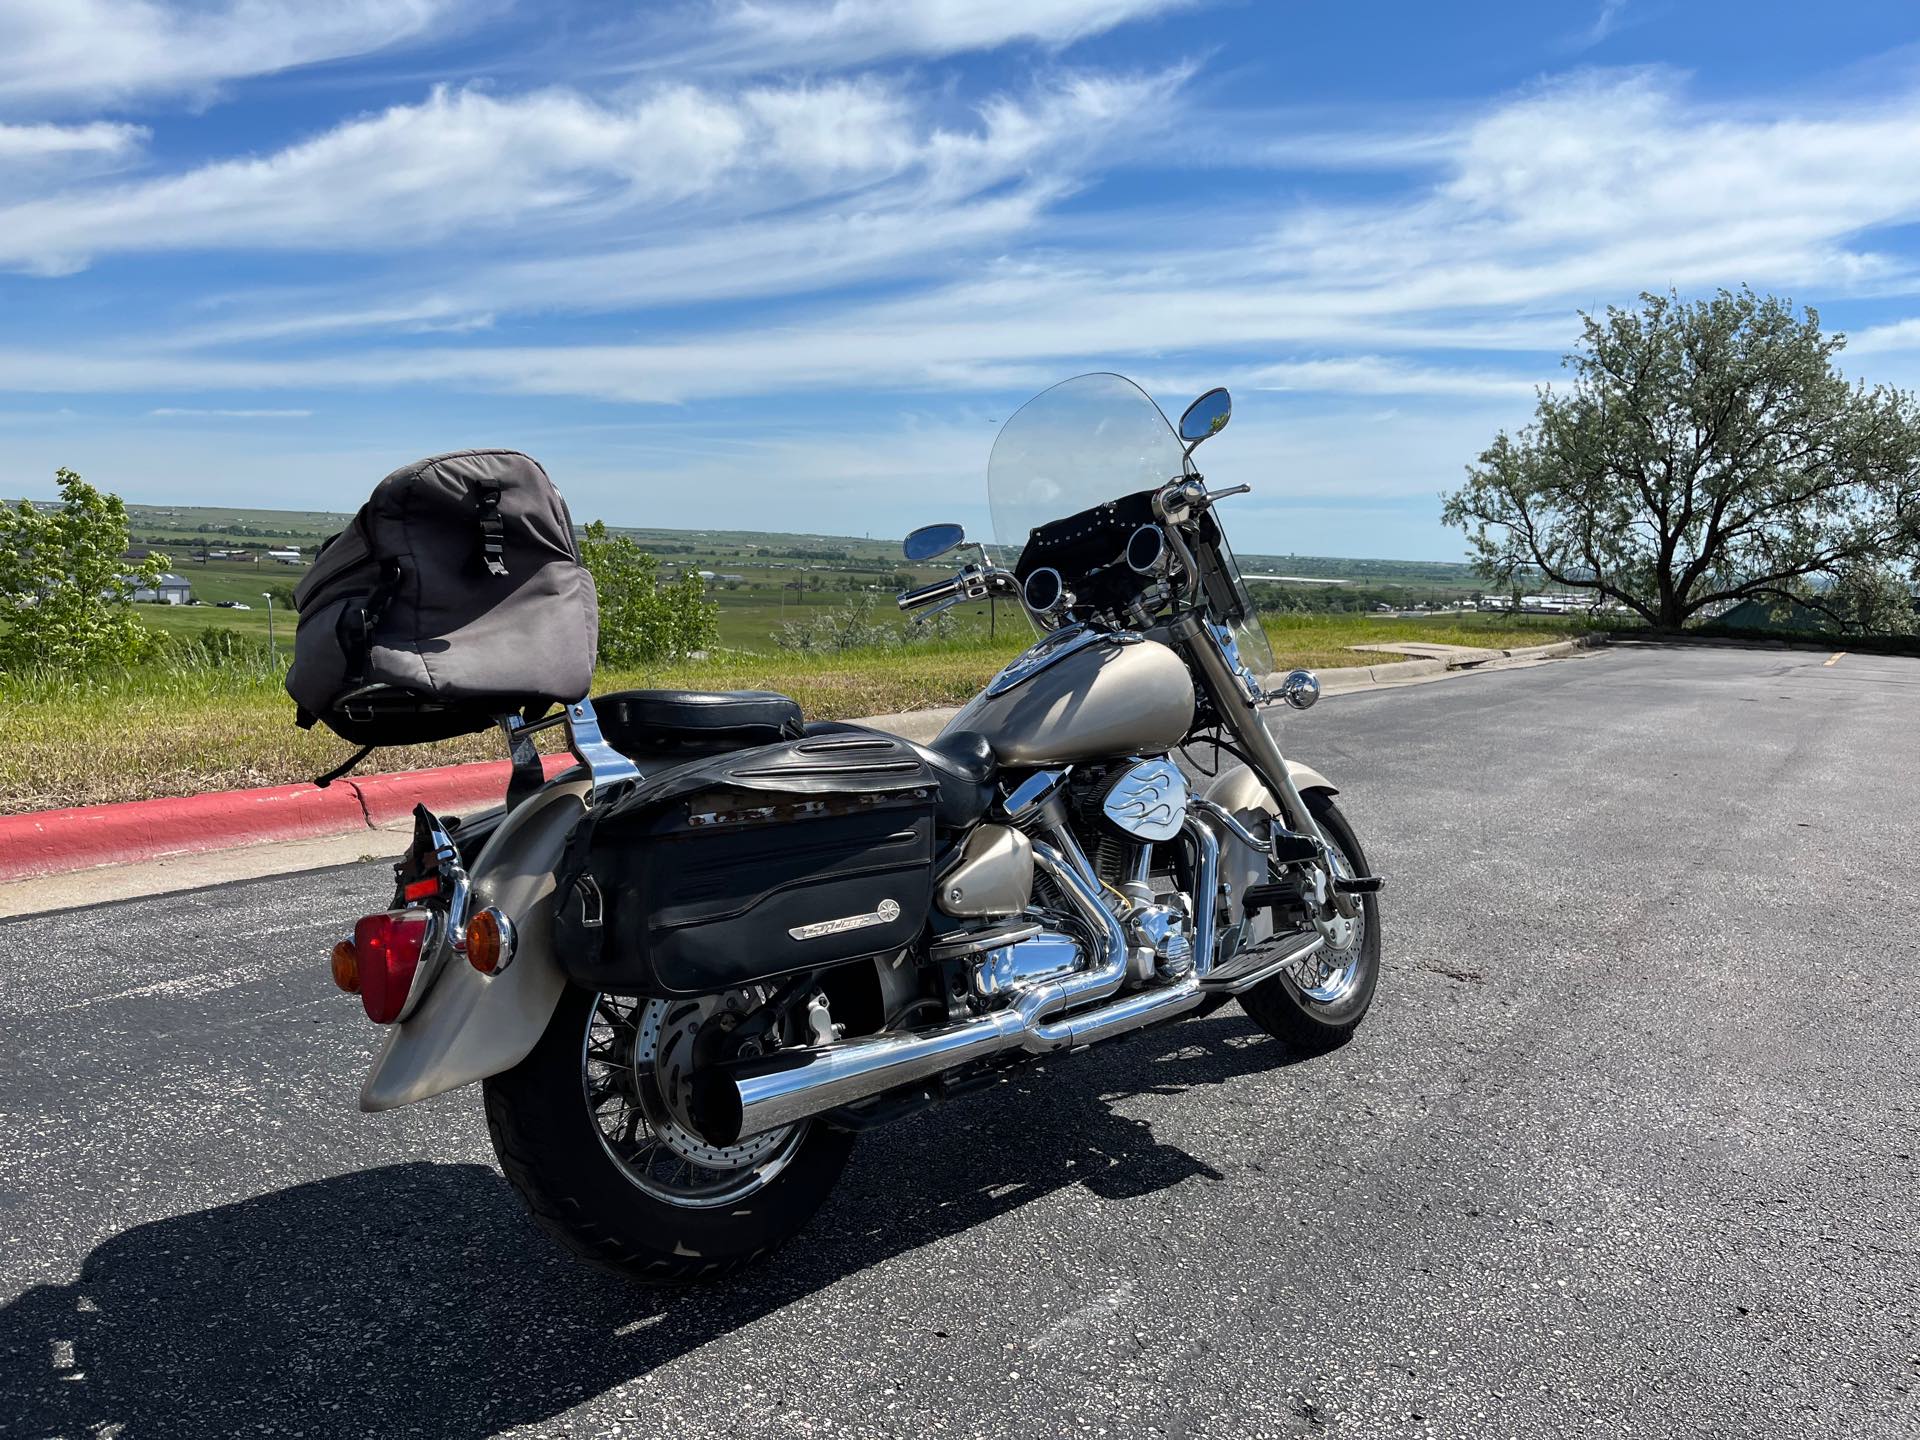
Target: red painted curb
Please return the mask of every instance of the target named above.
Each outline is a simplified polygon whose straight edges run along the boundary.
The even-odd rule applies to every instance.
[[[406,821],[416,804],[423,803],[436,812],[457,813],[500,805],[504,800],[511,768],[508,762],[483,762],[369,776],[354,781],[369,825],[378,826]],[[578,763],[571,754],[542,756],[548,779]]]
[[[217,849],[254,841],[288,840],[348,832],[367,826],[358,796],[345,784],[323,790],[306,784],[48,811],[0,817],[0,880],[16,880],[99,866]]]
[[[250,844],[338,835],[405,821],[417,803],[456,814],[503,803],[510,766],[505,762],[484,762],[341,780],[325,790],[308,783],[0,816],[0,883],[85,869],[199,853]],[[571,755],[542,756],[548,778],[576,764]]]

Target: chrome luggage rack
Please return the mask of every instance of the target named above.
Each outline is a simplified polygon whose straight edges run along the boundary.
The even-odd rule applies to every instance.
[[[588,805],[608,786],[640,778],[642,772],[630,758],[611,745],[603,736],[590,698],[583,698],[530,722],[517,712],[501,715],[497,721],[508,742],[512,770],[505,803],[509,813],[547,783],[541,756],[533,742],[534,735],[561,725],[566,729],[569,750],[588,773],[591,784]]]

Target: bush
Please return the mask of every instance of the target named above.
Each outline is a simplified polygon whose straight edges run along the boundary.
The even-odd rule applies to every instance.
[[[961,633],[951,611],[925,616],[918,622],[900,619],[891,603],[883,607],[872,593],[864,593],[844,604],[803,614],[799,619],[783,622],[772,636],[778,649],[788,652],[840,654],[881,651],[953,640]]]
[[[599,661],[604,665],[631,666],[679,661],[718,644],[718,605],[706,599],[704,584],[691,568],[670,585],[659,582],[657,559],[625,536],[613,536],[602,521],[586,525],[580,556],[595,580],[599,609]]]

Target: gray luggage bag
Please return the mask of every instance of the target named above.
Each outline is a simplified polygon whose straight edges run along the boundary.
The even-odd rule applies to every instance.
[[[319,722],[360,746],[418,743],[481,730],[505,712],[539,710],[587,695],[597,650],[598,612],[593,580],[580,561],[568,508],[541,466],[523,453],[505,450],[472,450],[431,457],[387,475],[346,529],[328,540],[294,593],[299,619],[287,687],[304,728]]]

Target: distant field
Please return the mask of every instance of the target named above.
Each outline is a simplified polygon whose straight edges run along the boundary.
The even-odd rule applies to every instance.
[[[716,574],[709,591],[720,607],[720,643],[723,648],[772,655],[780,623],[872,593],[888,615],[900,576],[916,584],[950,572],[951,561],[912,566],[902,561],[896,539],[743,531],[615,527],[657,556],[666,574],[689,568]],[[258,565],[196,560],[209,549],[298,547],[310,558],[320,541],[350,522],[348,513],[210,507],[129,505],[135,543],[161,549],[206,605],[180,608],[140,607],[141,618],[155,630],[190,634],[217,627],[264,639],[268,628],[261,591],[273,585],[294,585],[307,568],[282,566],[261,556]],[[1404,606],[1460,601],[1477,588],[1469,567],[1450,563],[1248,553],[1240,558],[1247,571],[1336,579],[1339,585],[1254,584],[1255,597],[1268,609],[1370,609],[1375,602]],[[988,628],[983,606],[975,613],[954,612],[953,623],[967,633]],[[1024,625],[1016,606],[1002,605],[1001,624]],[[219,600],[236,600],[254,607],[250,613],[217,608]]]
[[[0,749],[0,813],[301,781],[333,766],[350,750],[329,734],[299,731],[276,674],[262,662],[167,674],[148,670],[67,687],[0,677],[0,705],[10,742]],[[836,656],[730,654],[697,663],[600,674],[596,691],[657,686],[705,689],[768,688],[793,695],[812,718],[842,718],[959,703],[972,696],[1032,634],[1004,616],[997,643],[976,635],[928,646]],[[1542,643],[1581,628],[1554,618],[1385,619],[1276,616],[1269,626],[1279,665],[1324,668],[1371,663],[1377,658],[1342,648],[1350,644],[1416,640],[1496,646]],[[370,772],[501,757],[500,741],[489,733],[437,745],[377,751],[364,767]]]

